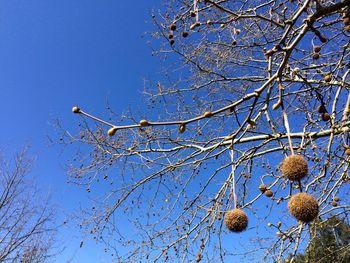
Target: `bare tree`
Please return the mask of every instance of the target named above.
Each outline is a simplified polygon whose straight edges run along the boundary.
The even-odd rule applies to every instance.
[[[52,209],[35,188],[33,181],[29,180],[28,175],[32,160],[27,157],[25,149],[15,157],[13,161],[7,161],[1,157],[0,174],[0,262],[17,262],[28,263],[45,262],[50,256],[50,249],[52,245],[55,230],[53,222],[54,216]]]
[[[348,79],[350,58],[349,48],[350,17],[349,0],[320,1],[312,0],[278,1],[242,1],[212,0],[176,1],[168,0],[162,10],[152,16],[158,29],[153,35],[163,42],[156,54],[173,62],[157,84],[144,87],[149,101],[143,105],[141,115],[135,112],[119,115],[111,112],[109,119],[96,117],[75,106],[72,111],[81,116],[80,133],[75,137],[66,131],[64,139],[68,143],[80,143],[85,150],[80,150],[70,170],[72,181],[87,188],[88,192],[97,190],[106,194],[97,198],[92,210],[86,212],[82,225],[95,239],[104,241],[117,260],[136,260],[207,261],[214,262],[245,258],[258,258],[265,262],[279,262],[292,260],[309,239],[308,224],[321,224],[332,215],[348,214],[349,129],[350,96]],[[126,245],[128,253],[118,254],[117,246]],[[239,232],[245,229],[249,231],[233,235],[229,230]]]

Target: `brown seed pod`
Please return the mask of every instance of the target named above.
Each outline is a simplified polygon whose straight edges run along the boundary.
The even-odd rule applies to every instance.
[[[173,31],[177,30],[175,29],[177,28],[175,23],[173,23],[170,25],[170,29]]]
[[[169,45],[173,45],[175,43],[174,39],[170,39],[169,43],[171,44]]]
[[[247,228],[248,224],[248,218],[245,212],[240,209],[234,209],[229,211],[225,214],[225,216],[224,221],[226,226],[230,231],[237,232],[241,232]]]
[[[338,205],[339,204],[335,201],[332,201],[331,204],[333,207],[337,207]]]
[[[350,148],[346,150],[345,149],[345,153],[348,157],[350,154]]]
[[[181,124],[178,129],[180,133],[184,133],[186,129],[186,125],[185,124]]]
[[[185,31],[183,32],[182,33],[182,37],[186,38],[187,36],[188,38],[189,33]]]
[[[262,183],[259,187],[259,190],[263,192],[265,192],[267,189],[267,187],[263,184]]]
[[[320,58],[320,54],[318,53],[313,53],[312,57],[314,60],[318,60]]]
[[[350,17],[345,17],[343,20],[344,25],[346,25],[346,26],[350,25]]]
[[[169,39],[173,39],[174,37],[175,36],[171,33],[169,33],[168,36]]]
[[[317,107],[317,112],[320,113],[326,113],[327,112],[326,108],[324,104],[321,104],[321,105]]]
[[[321,50],[321,46],[316,45],[316,47],[315,45],[313,49],[315,53],[319,53]]]
[[[269,198],[273,196],[273,192],[269,189],[268,188],[265,192],[265,196],[269,197]]]
[[[192,11],[190,13],[191,18],[192,17],[196,17],[196,13]]]
[[[340,198],[338,196],[334,196],[333,199],[333,201],[338,202],[340,201]]]
[[[80,113],[80,108],[79,108],[76,106],[75,105],[72,109],[72,112],[75,113]]]
[[[141,127],[149,126],[149,122],[146,120],[141,120],[139,123]]]
[[[329,121],[331,118],[330,114],[326,113],[324,113],[321,115],[321,119],[324,121]]]
[[[307,175],[308,171],[308,164],[304,157],[300,155],[290,155],[292,156],[287,156],[283,161],[281,165],[281,171],[284,176],[290,180],[294,181],[299,180],[303,178]]]
[[[348,32],[350,32],[350,25],[348,25],[344,27],[344,30]]]
[[[111,136],[115,135],[115,134],[117,130],[117,128],[115,127],[113,127],[108,130],[108,135]]]
[[[327,74],[324,78],[325,83],[326,82],[330,82],[331,80],[332,79],[330,74]]]
[[[306,193],[298,193],[294,195],[293,195],[290,200],[288,204],[288,208],[291,214],[297,219],[305,223],[311,222],[313,220],[317,217],[319,210],[319,206],[317,200],[312,196]]]
[[[207,19],[207,25],[209,25],[209,26],[213,25],[213,21],[209,19],[208,21]]]
[[[209,111],[210,112],[205,112],[203,115],[204,117],[209,118],[213,116],[214,114],[213,113]]]

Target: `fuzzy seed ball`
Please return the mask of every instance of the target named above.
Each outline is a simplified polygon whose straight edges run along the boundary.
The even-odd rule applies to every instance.
[[[314,46],[314,51],[315,53],[319,53],[321,50],[321,46]]]
[[[267,187],[263,184],[262,183],[259,187],[259,190],[263,192],[265,192],[267,189]]]
[[[140,124],[140,126],[144,127],[149,125],[149,122],[146,120],[141,120],[139,124]]]
[[[117,130],[117,128],[113,127],[108,130],[108,135],[111,136],[115,135],[115,134]]]
[[[320,113],[326,113],[327,111],[327,110],[324,104],[321,104],[321,105],[317,107],[317,112]]]
[[[76,106],[72,108],[72,112],[75,113],[80,113],[80,108],[79,108]]]
[[[339,204],[335,201],[332,201],[331,204],[333,207],[337,207],[338,205]]]
[[[268,197],[272,197],[273,196],[273,192],[269,189],[268,188],[265,192],[265,195]]]
[[[178,129],[180,133],[184,133],[186,129],[186,125],[185,124],[181,124]]]
[[[312,57],[314,60],[318,60],[320,58],[320,54],[318,53],[314,53]]]
[[[346,26],[350,25],[350,17],[345,17],[343,20],[344,25],[346,25]]]
[[[324,79],[325,82],[330,82],[331,80],[331,74],[330,76],[329,74],[325,76]]]
[[[350,154],[350,149],[347,149],[345,152],[345,154],[349,156]]]
[[[173,23],[170,25],[170,29],[173,31],[177,30],[176,29],[176,25],[177,24]]]
[[[303,178],[307,175],[308,171],[308,166],[307,162],[303,156],[299,155],[293,155],[286,157],[283,161],[281,167],[282,174],[287,178],[292,181],[299,180]]]
[[[227,228],[232,231],[235,232],[241,232],[247,228],[248,224],[248,218],[245,212],[240,209],[234,209],[232,210],[227,212],[225,215],[224,221]]]
[[[319,208],[317,201],[314,197],[308,194],[304,193],[299,193],[292,196],[288,204],[288,208],[291,214],[297,219],[305,223],[306,223],[310,222],[316,218],[318,214]]]
[[[333,201],[338,202],[340,201],[340,198],[338,196],[334,196],[333,199]]]
[[[182,33],[182,37],[186,38],[187,36],[188,38],[189,33],[185,31],[183,32]]]
[[[331,118],[330,114],[326,113],[324,113],[321,115],[321,119],[324,121],[329,121]]]

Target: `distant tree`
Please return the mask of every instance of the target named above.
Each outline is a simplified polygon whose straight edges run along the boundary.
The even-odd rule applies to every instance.
[[[72,109],[81,119],[78,133],[66,132],[61,140],[80,147],[70,167],[70,181],[86,188],[95,201],[91,210],[85,209],[81,228],[92,237],[105,243],[119,261],[178,261],[237,262],[241,259],[263,262],[279,262],[290,253],[294,256],[298,253],[300,245],[308,239],[308,229],[314,218],[327,219],[333,212],[345,214],[349,212],[349,174],[350,52],[350,0],[271,0],[243,1],[221,0],[167,0],[153,16],[157,31],[153,34],[159,44],[156,54],[168,61],[163,77],[157,82],[146,82],[145,93],[148,99],[129,112],[119,113],[112,112],[100,118],[88,112],[89,105]],[[248,233],[231,234],[246,229]],[[250,236],[254,241],[248,242],[246,236]],[[117,249],[122,245],[124,250]]]
[[[345,263],[350,262],[350,226],[345,220],[335,216],[332,216],[329,220],[322,222],[318,222],[313,225],[310,229],[311,233],[310,237],[310,241],[308,245],[304,254],[297,255],[295,262],[298,263]]]
[[[50,255],[50,249],[53,243],[53,238],[56,231],[53,223],[54,217],[53,209],[38,191],[33,182],[28,176],[29,170],[33,160],[27,157],[26,151],[24,150],[15,156],[14,161],[6,161],[8,160],[0,156],[0,262],[12,262],[31,263],[46,262]]]

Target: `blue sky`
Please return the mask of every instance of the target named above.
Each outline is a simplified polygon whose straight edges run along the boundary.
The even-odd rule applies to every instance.
[[[8,156],[16,152],[24,145],[31,145],[31,154],[37,156],[32,172],[43,192],[51,192],[52,201],[60,207],[58,219],[62,220],[86,200],[85,190],[68,185],[64,167],[69,154],[62,155],[60,147],[49,145],[48,136],[57,136],[51,124],[56,117],[61,120],[64,127],[76,127],[77,119],[71,112],[72,105],[78,105],[100,116],[106,113],[106,101],[111,102],[114,112],[121,112],[131,105],[137,103],[143,88],[143,78],[151,78],[159,68],[159,60],[151,56],[151,50],[147,44],[147,38],[143,37],[145,32],[154,30],[150,15],[153,8],[159,8],[160,0],[134,1],[121,1],[105,0],[101,1],[65,0],[56,1],[52,0],[2,0],[0,6],[0,117],[2,121],[2,127],[0,131],[0,148]],[[83,249],[79,249],[80,234],[72,224],[62,229],[59,238],[66,249],[57,257],[57,262],[110,262],[100,247],[86,240]]]

